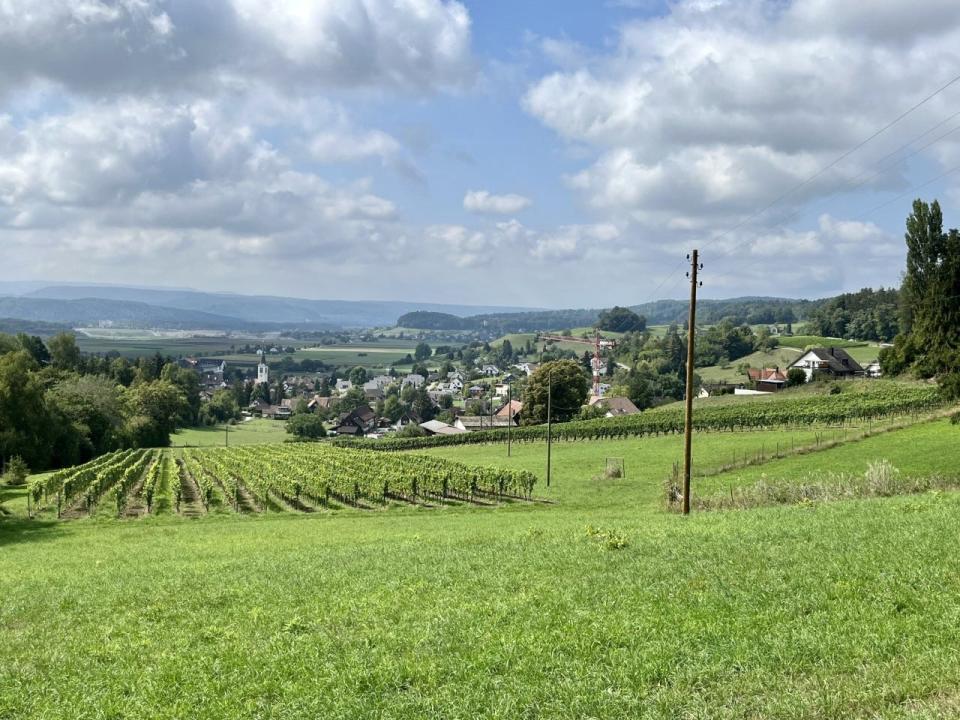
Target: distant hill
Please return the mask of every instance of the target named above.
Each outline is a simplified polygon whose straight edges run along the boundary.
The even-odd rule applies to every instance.
[[[398,301],[360,301],[316,300],[270,296],[259,296],[150,288],[133,288],[116,286],[52,285],[28,291],[20,298],[68,301],[95,299],[113,301],[117,303],[136,303],[189,313],[201,313],[219,318],[219,324],[197,326],[236,329],[267,324],[274,326],[308,326],[315,329],[361,328],[393,325],[398,315],[418,310],[444,312],[456,315],[472,315],[488,312],[518,312],[527,308],[491,306],[452,305]],[[172,316],[168,313],[159,313],[166,321],[177,322],[182,326],[202,320],[202,316],[188,315]],[[125,316],[136,316],[137,312],[122,312],[119,305],[114,305],[115,310]],[[102,318],[117,320],[109,315]],[[207,323],[215,319],[207,317]]]
[[[120,327],[141,327],[173,329],[239,330],[251,325],[238,319],[207,313],[155,306],[142,302],[120,301],[91,298],[72,300],[64,300],[29,297],[0,297],[0,317],[14,318],[21,321],[48,323],[71,327],[89,325],[96,325],[102,321],[109,321]]]
[[[15,335],[22,332],[30,335],[34,335],[42,337],[50,337],[59,333],[72,330],[72,326],[67,324],[32,320],[26,320],[0,317],[0,333]]]
[[[794,322],[807,317],[811,311],[825,301],[821,300],[806,300],[758,296],[716,300],[712,299],[699,299],[697,305],[697,321],[712,324],[729,317],[740,323],[757,324]],[[660,300],[649,303],[633,306],[630,309],[646,317],[649,324],[682,324],[688,319],[689,301],[681,300]]]
[[[603,309],[567,309],[469,315],[464,317],[446,313],[426,312],[407,313],[398,319],[397,324],[402,327],[429,330],[486,330],[503,334],[591,326],[596,323]],[[721,300],[699,300],[698,305],[698,321],[710,324],[730,316],[735,322],[753,324],[794,322],[808,316],[811,311],[825,301],[817,301],[764,297],[745,297]],[[683,324],[687,318],[689,301],[661,300],[631,307],[630,309],[645,317],[649,324]]]

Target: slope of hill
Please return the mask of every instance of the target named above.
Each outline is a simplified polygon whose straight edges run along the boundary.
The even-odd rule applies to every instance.
[[[324,326],[331,327],[371,327],[392,325],[399,315],[416,310],[428,310],[463,315],[491,312],[517,312],[525,309],[514,307],[451,305],[397,301],[368,301],[316,300],[297,298],[201,292],[189,290],[172,290],[156,288],[136,288],[113,286],[83,286],[53,285],[29,292],[25,297],[64,300],[77,300],[91,298],[124,302],[145,303],[159,307],[211,314],[235,319],[245,323]]]
[[[93,298],[66,300],[26,297],[0,297],[0,316],[30,322],[54,323],[58,325],[95,325],[102,321],[109,321],[119,326],[182,329],[201,328],[215,330],[238,330],[248,328],[251,324],[238,319],[215,314],[150,305],[142,302],[118,301]]]

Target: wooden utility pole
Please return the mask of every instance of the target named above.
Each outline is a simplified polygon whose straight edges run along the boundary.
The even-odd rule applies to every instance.
[[[692,436],[693,392],[694,351],[697,289],[698,285],[698,272],[701,267],[699,263],[698,250],[694,249],[691,257],[691,271],[687,273],[691,281],[691,289],[688,321],[686,375],[685,414],[684,461],[684,470],[682,494],[682,513],[687,516],[690,512]]]
[[[512,401],[512,386],[508,383],[508,398],[507,409],[508,407],[507,418],[508,422],[507,427],[507,434],[508,456],[509,458],[511,455],[511,431],[513,422]]]
[[[549,487],[551,483],[551,460],[552,438],[552,372],[548,369],[548,393],[547,412],[548,416],[547,425],[547,459],[546,482],[546,486]]]

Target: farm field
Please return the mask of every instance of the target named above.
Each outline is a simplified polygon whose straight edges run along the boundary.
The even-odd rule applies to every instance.
[[[534,496],[554,501],[493,507],[399,508],[382,511],[215,513],[189,521],[166,512],[134,521],[85,520],[65,522],[0,519],[0,717],[512,718],[516,717],[929,718],[951,716],[960,695],[960,619],[955,606],[960,587],[960,536],[955,532],[960,493],[944,493],[678,516],[664,512],[663,481],[680,452],[679,436],[555,443],[553,483],[543,487],[544,443],[515,444],[510,460],[503,444],[430,449],[429,456],[537,473]],[[949,450],[960,429],[938,420],[806,455],[734,471],[739,477],[796,462],[820,470],[849,463],[856,473],[885,451],[897,467],[956,471]],[[728,464],[734,449],[749,453],[789,440],[791,432],[697,433],[694,462],[702,471]],[[598,479],[607,457],[625,458],[624,479]],[[723,475],[695,480],[695,492],[725,480]],[[811,440],[816,428],[794,432],[796,444]]]
[[[221,447],[227,442],[232,446],[269,444],[281,442],[290,437],[286,432],[284,421],[256,418],[235,425],[231,425],[227,434],[223,425],[210,427],[187,428],[179,430],[171,435],[171,446],[176,447]]]
[[[194,338],[159,337],[155,338],[130,338],[120,337],[116,338],[90,337],[77,334],[77,345],[83,352],[105,354],[111,352],[116,352],[125,357],[132,358],[143,356],[150,356],[157,352],[164,356],[200,356],[230,352],[231,345],[242,345],[256,340],[222,337]]]

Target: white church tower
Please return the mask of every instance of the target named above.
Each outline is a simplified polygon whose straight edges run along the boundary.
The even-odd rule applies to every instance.
[[[269,383],[269,368],[267,364],[262,349],[260,355],[260,360],[257,367],[257,376],[256,385]]]

